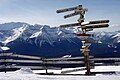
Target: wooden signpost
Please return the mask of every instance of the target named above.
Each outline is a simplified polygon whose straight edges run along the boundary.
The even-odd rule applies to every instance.
[[[71,27],[76,27],[81,28],[82,33],[78,33],[80,34],[76,33],[76,34],[78,37],[82,37],[81,41],[82,39],[82,45],[83,43],[82,49],[80,49],[84,57],[85,66],[87,71],[86,70],[86,75],[90,75],[91,74],[90,67],[89,53],[90,51],[89,47],[91,43],[93,43],[96,41],[90,41],[88,38],[92,36],[93,36],[93,34],[89,34],[86,32],[91,31],[95,28],[102,28],[110,26],[108,25],[109,21],[110,20],[102,20],[94,21],[90,21],[86,23],[84,23],[85,19],[84,17],[85,13],[89,10],[87,8],[83,8],[82,5],[78,5],[78,6],[70,8],[60,9],[55,12],[60,13],[71,11],[73,11],[75,12],[64,16],[64,18],[68,18],[73,16],[80,15],[79,19],[78,20],[77,19],[78,23],[75,23],[62,25],[59,26],[64,28]]]

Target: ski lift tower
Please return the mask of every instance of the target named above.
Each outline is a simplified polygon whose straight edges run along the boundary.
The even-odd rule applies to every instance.
[[[90,67],[89,53],[90,51],[89,47],[91,43],[95,43],[97,41],[93,41],[89,40],[89,37],[93,36],[93,34],[88,34],[87,32],[91,31],[95,28],[102,28],[110,26],[108,25],[109,21],[110,20],[102,20],[94,21],[90,21],[86,23],[85,21],[84,23],[85,19],[84,17],[85,13],[89,10],[87,8],[83,8],[82,5],[78,5],[78,6],[70,8],[60,9],[55,12],[60,13],[71,11],[73,11],[73,13],[69,14],[64,16],[64,18],[68,18],[73,16],[80,15],[79,19],[77,21],[79,22],[71,24],[60,25],[60,27],[64,28],[71,27],[76,27],[76,25],[78,30],[80,27],[82,32],[78,33],[74,33],[81,38],[82,42],[82,49],[79,50],[81,50],[84,57],[85,66],[87,71],[86,70],[86,75],[90,75],[91,73],[90,69],[91,65]]]

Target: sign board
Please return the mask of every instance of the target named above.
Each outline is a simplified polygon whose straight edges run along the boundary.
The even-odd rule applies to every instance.
[[[68,11],[72,11],[77,9],[81,9],[82,7],[82,5],[78,5],[78,6],[70,8],[60,9],[55,12],[59,13],[66,12]]]

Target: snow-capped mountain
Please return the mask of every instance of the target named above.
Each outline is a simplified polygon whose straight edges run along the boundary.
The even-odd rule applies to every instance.
[[[12,29],[11,32],[12,32],[11,36],[10,36],[4,41],[2,42],[6,44],[8,43],[16,40],[19,39],[27,40],[31,35],[40,30],[41,26],[34,25],[36,26],[28,25],[24,25],[18,28]]]
[[[15,26],[18,26],[18,28],[15,28],[7,31],[10,31],[11,33],[10,32],[8,37],[8,35],[5,35],[5,39],[3,41],[3,34],[5,33],[1,33],[1,41],[6,44],[14,41],[18,39],[28,40],[26,41],[31,42],[31,41],[29,40],[34,39],[34,41],[36,44],[38,40],[40,44],[40,45],[45,42],[46,42],[52,45],[55,41],[58,41],[66,39],[67,40],[71,42],[73,41],[69,39],[72,38],[74,38],[74,34],[73,34],[69,31],[71,31],[71,29],[67,30],[59,28],[50,28],[50,26],[44,25],[28,25],[24,23],[21,23],[22,26],[19,27],[18,24]],[[13,24],[12,22],[11,24]],[[6,27],[6,24],[5,25]]]
[[[36,41],[40,41],[40,45],[43,42],[47,42],[51,44],[51,45],[56,41],[64,40],[65,39],[71,42],[73,42],[69,39],[76,37],[73,33],[81,32],[80,31],[80,30],[76,28],[71,27],[66,29],[56,27],[52,28],[49,27],[51,26],[43,25],[29,25],[31,24],[16,22],[18,23],[12,22],[10,23],[0,24],[0,42],[2,42],[6,44],[15,40],[20,39],[27,40],[32,39],[36,40],[35,41],[36,44]],[[94,37],[92,37],[100,43],[119,43],[120,41],[120,32],[118,31],[114,32],[98,32],[94,33]],[[106,40],[109,39],[109,42]]]
[[[22,27],[24,25],[29,25],[29,24],[22,22],[9,22],[11,23],[6,23],[0,24],[0,30],[13,30],[11,29]]]
[[[105,43],[112,43],[110,44],[115,43],[119,43],[120,41],[120,32],[118,31],[114,31],[116,32],[98,32],[94,33],[94,39],[98,41],[98,42]]]
[[[10,47],[11,51],[17,53],[24,54],[28,53],[33,55],[37,55],[39,54],[41,56],[50,57],[54,55],[54,53],[56,57],[59,56],[71,55],[71,53],[73,57],[74,56],[80,55],[80,49],[82,45],[81,41],[74,33],[80,32],[81,31],[76,28],[69,28],[65,29],[57,27],[51,27],[47,25],[31,25],[26,23],[22,23],[18,22],[19,23],[12,23],[14,22],[10,23],[0,24],[0,27],[1,27],[2,24],[2,28],[0,28],[0,46],[4,46],[2,45]],[[95,32],[94,35],[93,39],[97,40],[98,42],[97,44],[93,44],[91,45],[91,49],[93,53],[111,53],[115,54],[120,52],[120,45],[119,47],[120,41],[120,32],[118,31],[114,32]],[[6,31],[3,27],[5,26],[5,28],[7,24],[9,28],[6,28]],[[103,50],[106,49],[107,51]],[[99,52],[97,51],[100,50]],[[101,48],[103,49],[100,49]],[[108,50],[109,49],[111,50]]]
[[[70,33],[69,32],[69,31],[64,29],[58,28],[51,28],[47,26],[48,27],[44,26],[42,27],[41,27],[40,31],[37,32],[30,36],[29,38],[32,39],[34,38],[35,39],[35,43],[38,44],[37,40],[38,42],[39,40],[39,45],[42,45],[42,43],[46,42],[50,44],[51,45],[53,45],[54,42],[58,42],[64,40],[68,40],[66,41],[72,42],[71,38],[74,38],[76,36],[74,34]]]
[[[9,23],[0,24],[0,42],[4,41],[9,38],[9,37],[13,35],[15,27],[16,28],[17,28],[21,27],[25,25],[30,25],[26,23],[16,22],[17,23],[13,22],[11,22]]]
[[[72,51],[76,51],[74,50],[70,50],[71,47],[75,47],[72,45],[77,45],[78,48],[78,44],[76,44],[80,41],[77,42],[77,40],[75,43],[76,37],[78,41],[79,40],[72,32],[71,33],[72,29],[66,30],[68,29],[62,29],[57,27],[51,28],[49,27],[51,26],[43,25],[28,25],[21,23],[22,26],[12,29],[8,30],[10,32],[9,35],[7,35],[2,32],[1,33],[4,38],[0,38],[2,39],[0,40],[5,46],[9,46],[12,51],[15,52],[20,53],[18,52],[23,53],[37,53],[35,54],[40,53],[45,53],[47,54],[49,52],[51,56],[55,53],[61,52],[63,55],[64,51],[64,48],[66,48],[66,52],[65,53],[71,52]],[[46,50],[48,47],[49,49],[46,52]],[[57,52],[55,48],[59,48],[57,50]],[[4,30],[6,33],[8,32]],[[63,45],[65,44],[66,46]],[[57,54],[60,55],[62,54]],[[13,24],[12,22],[11,24]],[[22,47],[19,47],[20,46]],[[54,52],[51,52],[52,51]]]

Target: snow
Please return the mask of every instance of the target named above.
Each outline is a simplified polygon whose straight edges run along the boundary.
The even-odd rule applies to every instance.
[[[103,72],[108,71],[115,71],[116,73],[116,71],[120,72],[120,66],[96,66],[95,69],[90,70],[96,72],[105,71]]]
[[[43,26],[45,27],[41,27],[40,30],[41,31],[36,32],[29,37],[30,38],[35,38],[34,42],[35,44],[40,46],[45,42],[49,43],[50,45],[55,46],[53,44],[54,42],[64,40],[64,39],[70,41],[68,42],[72,42],[72,40],[70,40],[73,36],[74,38],[73,34],[66,34],[70,32],[69,31],[65,29],[57,28],[51,28],[47,26]]]
[[[22,68],[19,70],[15,71],[15,73],[19,73],[26,74],[30,74],[31,73],[32,74],[33,73],[31,69],[29,68]]]
[[[92,76],[64,76],[60,75],[62,76],[59,76],[55,75],[57,76],[53,75],[49,76],[50,75],[41,75],[31,74],[27,74],[13,73],[3,73],[2,75],[0,74],[1,77],[0,78],[0,80],[120,80],[120,76],[116,75],[112,75],[108,76],[110,75],[106,75]]]
[[[24,40],[29,42],[27,43],[33,43],[31,42],[32,38],[35,38],[34,41],[35,44],[39,46],[40,46],[46,42],[50,44],[50,45],[54,45],[52,44],[56,41],[60,41],[64,39],[68,40],[69,42],[73,42],[73,41],[69,39],[74,37],[73,34],[66,34],[70,32],[69,31],[65,29],[57,28],[50,28],[49,26],[43,25],[45,26],[37,25],[32,26],[34,25],[24,25],[18,28],[12,29],[11,34],[10,36],[6,37],[5,41],[4,39],[2,43],[4,43],[6,45],[11,42],[14,42],[16,40]]]
[[[120,33],[117,34],[112,37],[113,38],[115,38],[120,36]]]
[[[30,36],[29,38],[33,38],[38,37],[41,33],[42,35],[42,31],[38,31],[40,32],[37,32]]]
[[[72,56],[70,55],[67,55],[63,56],[63,58],[70,58]]]
[[[67,29],[66,27],[67,33],[77,33],[81,32],[81,29],[76,27],[68,27]]]
[[[11,48],[7,47],[0,47],[3,51],[9,50]]]
[[[116,72],[116,74],[107,74],[105,75],[101,74],[88,76],[76,75],[77,76],[73,75],[39,75],[34,73],[35,71],[30,70],[32,69],[27,68],[23,68],[19,70],[13,72],[9,72],[5,73],[4,72],[0,72],[0,80],[120,80],[120,66],[108,66],[110,67],[106,66],[108,67],[104,66],[98,66],[100,67],[95,67],[97,68],[93,70],[97,71],[104,70],[106,71],[111,70],[115,70]],[[37,69],[36,73],[38,71]],[[56,72],[58,72],[57,70]],[[78,71],[77,73],[79,73]]]
[[[0,45],[0,49],[1,53],[3,51],[11,50],[10,49],[9,47],[1,47]]]
[[[98,43],[102,43],[99,39]]]
[[[111,71],[120,72],[120,66],[97,66],[93,69],[91,69],[91,72],[102,72],[100,71],[104,72]],[[85,70],[81,71],[79,71],[67,73],[68,74],[85,74]],[[70,68],[62,69],[62,71],[71,70],[76,69],[80,69],[85,67],[81,67],[79,68]]]
[[[5,44],[15,40],[22,34],[25,29],[26,29],[27,25],[25,25],[22,27],[13,29],[14,34],[13,32],[14,35],[7,38],[3,43],[5,43]]]
[[[85,25],[91,23],[89,22],[82,22],[81,25]]]
[[[62,31],[60,31],[59,30],[58,35],[62,34]]]
[[[112,37],[112,38],[116,38],[118,43],[120,43],[120,33],[117,33],[117,34]]]

